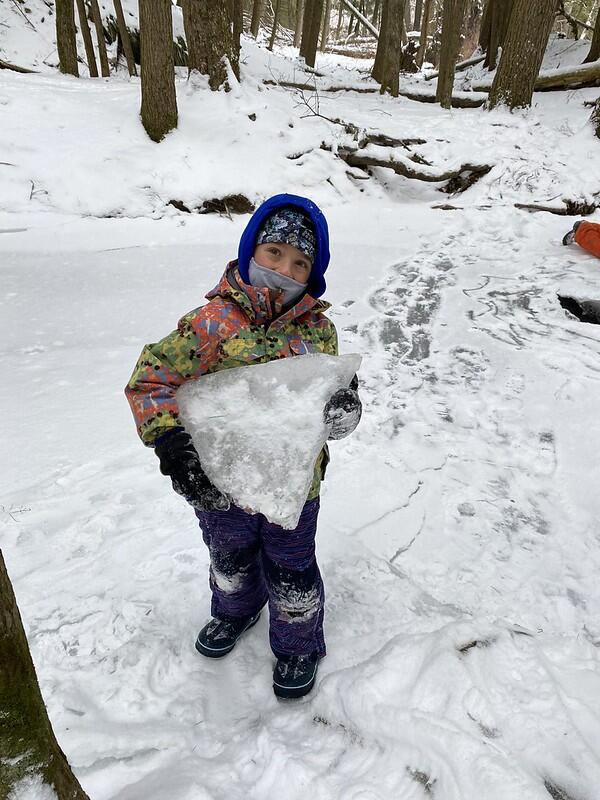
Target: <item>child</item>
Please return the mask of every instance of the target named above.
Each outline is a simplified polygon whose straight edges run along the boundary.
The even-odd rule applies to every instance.
[[[312,484],[297,527],[290,531],[269,522],[260,514],[251,514],[237,507],[208,480],[191,439],[179,420],[175,391],[184,382],[214,371],[315,352],[338,355],[336,327],[324,314],[329,304],[319,299],[326,289],[324,274],[329,263],[328,229],[324,216],[314,203],[299,196],[284,194],[271,197],[256,210],[241,237],[237,260],[229,264],[218,286],[207,295],[208,303],[182,317],[176,330],[157,343],[145,346],[125,392],[144,444],[154,447],[163,474],[170,476],[174,490],[183,496],[195,509],[210,555],[211,619],[198,635],[195,648],[206,657],[219,658],[230,652],[240,636],[257,622],[262,608],[268,601],[270,618],[270,645],[277,660],[273,676],[274,693],[280,697],[299,697],[309,692],[314,684],[319,660],[326,654],[323,632],[324,590],[315,557],[315,537],[319,507],[319,492],[329,458],[326,445],[316,460]],[[336,391],[324,409],[325,420],[330,426],[329,439],[339,439],[351,433],[358,424],[362,411],[356,375],[349,388]]]
[[[572,229],[562,239],[564,245],[569,245],[575,242],[590,253],[600,258],[600,224],[581,220],[575,223]]]

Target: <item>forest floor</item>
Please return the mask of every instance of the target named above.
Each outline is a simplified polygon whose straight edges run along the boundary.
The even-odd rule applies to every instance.
[[[561,308],[557,294],[600,300],[600,262],[560,242],[574,218],[524,212],[513,204],[593,198],[598,186],[598,144],[587,122],[593,90],[538,95],[530,112],[458,110],[357,92],[298,92],[262,82],[305,77],[292,49],[273,55],[245,41],[242,84],[226,95],[178,79],[180,127],[158,146],[147,141],[138,120],[139,82],[122,78],[105,81],[0,72],[0,344],[5,379],[0,536],[55,731],[92,800],[220,800],[313,797],[317,800],[549,800],[593,800],[600,784],[600,478],[599,449],[600,327],[580,322]],[[352,438],[332,445],[332,461],[323,491],[317,551],[326,586],[327,655],[311,696],[287,705],[273,697],[266,616],[225,660],[212,663],[194,652],[194,637],[208,615],[207,554],[193,515],[158,472],[154,455],[139,444],[123,390],[143,344],[167,334],[182,314],[200,304],[235,252],[247,216],[185,214],[168,205],[174,198],[193,208],[212,198],[241,193],[254,202],[281,190],[307,195],[322,205],[330,223],[332,254],[327,295],[344,352],[360,352],[364,419]],[[468,162],[489,164],[493,169],[464,193],[449,198],[439,184],[407,179],[379,167],[369,176],[334,155],[351,137],[341,126],[307,113],[307,103],[322,115],[423,144],[393,148],[398,159],[414,155],[440,169]],[[324,82],[368,85],[367,62],[328,55],[317,63]],[[548,63],[582,57],[574,43],[555,42]]]

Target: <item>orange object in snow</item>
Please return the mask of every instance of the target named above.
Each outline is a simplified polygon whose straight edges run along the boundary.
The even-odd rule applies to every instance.
[[[574,238],[577,244],[589,252],[600,258],[600,224],[583,221],[578,225]]]

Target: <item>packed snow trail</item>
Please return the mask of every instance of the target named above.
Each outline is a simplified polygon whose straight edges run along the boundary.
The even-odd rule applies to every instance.
[[[597,380],[598,329],[567,317],[555,297],[561,286],[585,294],[593,289],[593,263],[557,247],[560,220],[526,217],[518,238],[505,237],[506,220],[429,212],[403,258],[395,263],[375,247],[356,265],[342,244],[331,274],[331,295],[344,352],[361,351],[365,416],[354,437],[332,445],[333,460],[323,494],[318,550],[326,584],[328,649],[315,692],[300,704],[282,705],[272,695],[266,618],[226,660],[212,663],[196,655],[192,640],[208,613],[207,556],[192,514],[158,473],[154,458],[138,443],[121,390],[141,343],[133,333],[153,329],[173,298],[158,301],[157,318],[148,321],[164,262],[165,248],[132,248],[124,285],[110,253],[5,257],[2,282],[8,296],[3,358],[13,373],[27,435],[11,439],[12,453],[35,444],[27,483],[18,472],[4,506],[3,537],[51,717],[87,792],[99,799],[267,797],[285,790],[287,796],[374,798],[548,798],[544,781],[575,798],[591,798],[600,778],[600,706],[598,561],[594,399]],[[168,251],[175,275],[187,279],[199,254],[173,246]],[[92,316],[75,312],[81,269],[98,308]],[[352,227],[351,215],[338,218],[339,232]],[[17,328],[26,311],[34,325]],[[64,422],[49,425],[48,410]]]

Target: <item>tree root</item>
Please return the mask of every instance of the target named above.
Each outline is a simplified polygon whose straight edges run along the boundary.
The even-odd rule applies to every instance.
[[[397,174],[407,178],[430,182],[447,182],[447,185],[440,190],[450,194],[463,192],[492,169],[492,165],[482,164],[464,164],[457,168],[441,171],[427,165],[416,166],[413,160],[392,155],[385,158],[378,157],[371,152],[362,152],[355,149],[340,147],[336,154],[350,166],[366,170],[375,167],[381,167],[391,169]]]

